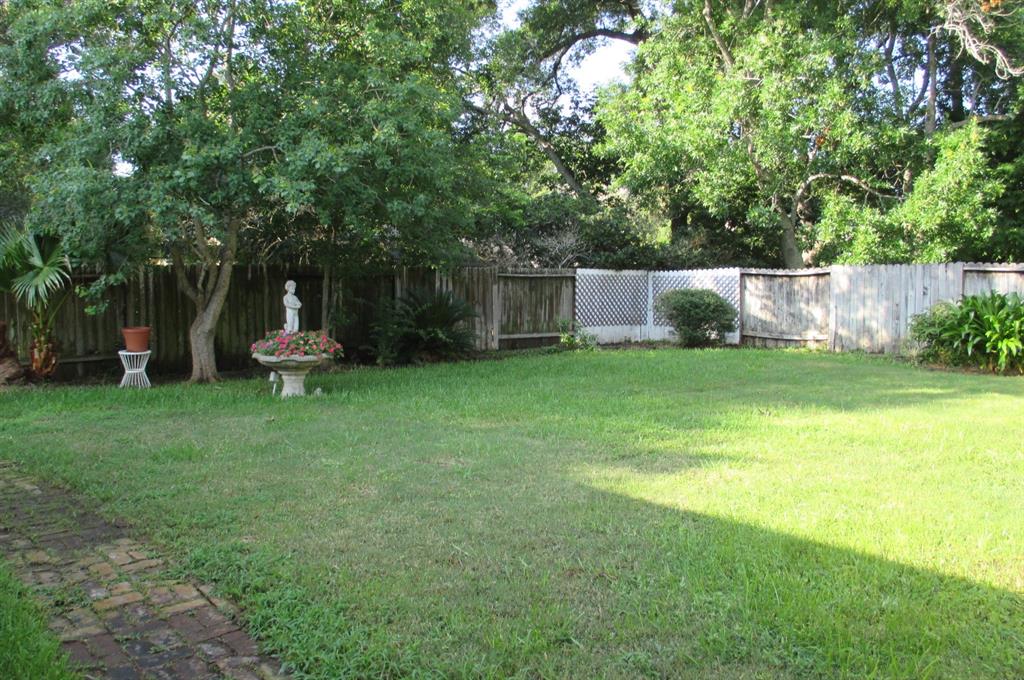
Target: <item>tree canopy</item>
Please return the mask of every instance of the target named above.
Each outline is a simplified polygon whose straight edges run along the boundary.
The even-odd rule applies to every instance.
[[[7,7],[0,67],[16,86],[4,90],[3,108],[13,129],[24,128],[38,102],[53,98],[68,115],[45,120],[30,170],[19,175],[33,194],[26,221],[60,235],[79,262],[103,264],[110,274],[98,282],[98,290],[134,266],[155,256],[173,260],[183,290],[197,307],[192,332],[194,380],[214,378],[213,332],[228,290],[233,265],[278,241],[316,251],[436,263],[451,255],[460,227],[468,221],[465,177],[451,129],[463,102],[451,65],[468,57],[470,33],[481,10],[476,3],[440,3],[417,0],[380,4],[270,0],[121,0],[116,2],[20,0]]]
[[[101,266],[105,274],[86,292],[97,296],[142,262],[172,261],[197,312],[191,333],[195,380],[214,379],[213,334],[237,263],[276,260],[350,269],[411,264],[441,265],[466,258],[554,266],[664,267],[736,264],[802,266],[813,263],[1024,259],[1024,202],[1019,79],[1024,69],[1024,30],[1019,9],[1007,0],[701,0],[597,2],[538,0],[525,5],[514,28],[498,23],[498,3],[475,0],[201,0],[13,0],[0,6],[0,217],[16,219],[35,233],[59,236],[76,265]],[[589,93],[578,90],[571,67],[609,40],[635,47],[626,82]]]

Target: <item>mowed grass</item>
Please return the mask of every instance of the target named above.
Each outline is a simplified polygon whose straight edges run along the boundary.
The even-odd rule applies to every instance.
[[[254,631],[301,674],[325,678],[387,676],[797,678],[817,677],[1024,678],[1024,379],[927,371],[870,357],[750,350],[575,353],[385,371],[369,369],[310,377],[324,396],[283,402],[271,398],[265,379],[200,386],[173,385],[136,393],[109,388],[32,389],[1,392],[0,458],[18,460],[27,470],[81,490],[180,556],[183,568],[241,601]]]
[[[8,565],[0,561],[0,677],[10,680],[74,680],[80,676],[69,669],[67,658],[57,639],[46,627],[47,615],[42,606],[34,600],[31,593],[15,577]]]

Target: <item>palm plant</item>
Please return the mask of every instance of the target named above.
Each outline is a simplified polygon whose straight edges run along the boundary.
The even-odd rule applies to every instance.
[[[28,309],[31,319],[30,325],[31,341],[29,349],[32,374],[40,378],[49,377],[55,371],[57,362],[57,344],[54,335],[54,324],[57,314],[69,291],[70,275],[70,262],[59,239],[38,235],[15,225],[9,224],[0,230],[0,292],[9,292]]]

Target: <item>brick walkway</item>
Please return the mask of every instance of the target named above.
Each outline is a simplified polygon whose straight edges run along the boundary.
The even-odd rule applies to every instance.
[[[76,497],[23,476],[11,465],[0,461],[0,553],[23,582],[34,589],[47,604],[53,616],[50,626],[59,636],[74,665],[88,678],[132,679],[137,678],[235,678],[242,680],[281,678],[279,661],[258,654],[254,640],[238,626],[235,607],[213,595],[211,587],[166,579],[163,561],[153,550],[129,537],[125,529],[100,519]]]

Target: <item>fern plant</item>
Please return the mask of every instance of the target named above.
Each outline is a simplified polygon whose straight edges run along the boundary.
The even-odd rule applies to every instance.
[[[475,348],[477,336],[472,324],[477,315],[473,307],[450,292],[430,293],[412,291],[407,295],[383,306],[378,311],[378,318],[372,329],[373,350],[379,364],[385,365],[415,363],[456,359],[470,354]]]

